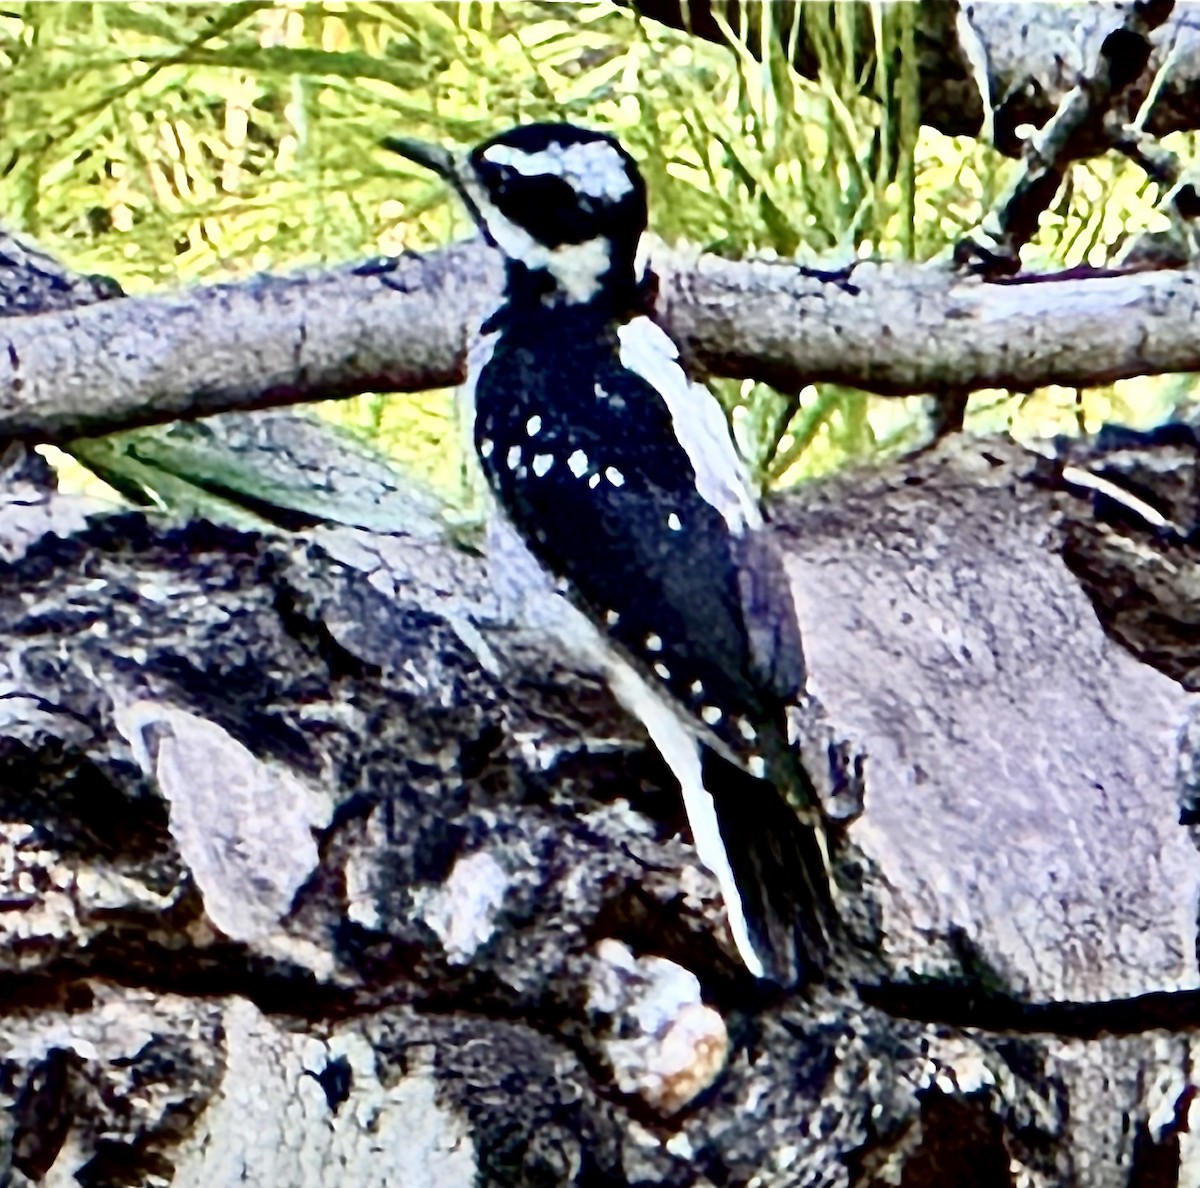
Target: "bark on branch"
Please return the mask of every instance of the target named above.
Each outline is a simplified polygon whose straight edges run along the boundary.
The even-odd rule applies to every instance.
[[[1105,38],[1120,24],[1128,6],[1109,0],[1068,0],[1058,3],[954,3],[932,0],[920,6],[917,41],[922,121],[950,135],[977,135],[983,123],[984,104],[971,59],[980,56],[987,78],[988,98],[995,110],[994,135],[997,148],[1011,156],[1021,156],[1025,139],[1016,133],[1022,125],[1044,126],[1081,78],[1092,71]],[[1182,3],[1153,37],[1154,52],[1122,96],[1121,111],[1132,119],[1168,55],[1173,59],[1169,75],[1157,98],[1145,129],[1155,136],[1200,127],[1200,32],[1190,5]],[[733,29],[739,28],[740,0],[635,0],[634,6],[645,15],[719,43],[725,38],[712,10],[719,10]],[[869,64],[875,51],[870,9],[862,6],[854,61]],[[801,73],[815,77],[821,65],[810,42],[799,37],[794,60]],[[773,25],[783,39],[791,34],[794,3],[776,3]],[[973,47],[964,50],[961,37],[967,31]],[[1106,146],[1097,141],[1091,151],[1101,153]]]
[[[0,437],[56,442],[174,420],[375,391],[417,391],[462,380],[468,335],[496,300],[502,273],[493,254],[480,244],[461,244],[438,252],[401,257],[389,271],[347,269],[290,278],[266,277],[0,320]],[[657,313],[696,365],[714,374],[762,379],[789,391],[822,379],[890,395],[991,387],[1027,390],[1050,383],[1087,387],[1137,375],[1200,370],[1200,278],[1190,271],[1072,273],[995,284],[959,275],[947,267],[863,263],[842,274],[816,273],[787,262],[734,262],[663,247],[651,259],[660,279]]]
[[[1171,14],[1174,0],[1140,0],[1125,11],[1122,20],[1102,42],[1094,69],[1067,93],[1054,117],[1026,143],[1023,169],[996,211],[986,220],[982,231],[958,244],[954,257],[959,264],[974,259],[979,271],[1012,275],[1020,271],[1020,249],[1035,235],[1040,217],[1054,200],[1073,161],[1105,150],[1112,141],[1105,124],[1111,110],[1125,90],[1142,75],[1153,53],[1153,34]]]

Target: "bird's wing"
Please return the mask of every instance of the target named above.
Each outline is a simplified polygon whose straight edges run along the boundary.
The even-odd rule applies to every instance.
[[[685,451],[695,473],[695,484],[702,497],[719,511],[734,534],[762,526],[762,516],[748,476],[734,446],[723,410],[707,388],[691,382],[678,361],[678,348],[671,338],[648,317],[640,316],[617,328],[620,364],[649,382],[665,403],[671,418],[674,435]]]
[[[803,687],[803,669],[790,589],[766,536],[719,407],[708,393],[691,385],[671,355],[674,345],[653,323],[646,323],[635,348],[622,333],[619,354],[578,344],[552,367],[500,344],[478,379],[476,438],[487,475],[506,513],[543,565],[624,651],[742,763],[758,756],[757,734],[782,719],[781,707]],[[584,406],[564,404],[567,391],[586,394]]]
[[[805,674],[802,647],[790,585],[780,560],[765,531],[757,496],[735,447],[724,411],[708,388],[691,381],[678,361],[678,347],[664,331],[648,317],[636,317],[618,330],[621,363],[650,382],[668,406],[675,434],[695,471],[697,491],[720,512],[731,532],[730,547],[739,576],[741,601],[752,665],[761,686],[774,691],[781,700],[792,701],[803,689]]]

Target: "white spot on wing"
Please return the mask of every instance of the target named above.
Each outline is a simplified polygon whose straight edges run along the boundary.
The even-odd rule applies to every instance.
[[[737,727],[743,738],[747,741],[752,742],[756,740],[757,736],[757,732],[751,723],[746,718],[739,718],[737,721]]]
[[[691,684],[691,692],[696,696],[702,696],[704,692],[704,687],[702,682],[698,679]]]
[[[682,524],[680,518],[676,513],[673,512],[669,514],[667,522],[670,530],[675,531],[680,531],[682,528]]]
[[[490,439],[483,439],[480,443],[479,450],[480,454],[483,459],[487,459],[491,457],[494,449],[494,442]]]
[[[654,670],[659,677],[664,680],[671,680],[671,674],[668,668],[660,662],[659,662],[654,665]]]
[[[506,457],[506,465],[511,470],[515,470],[520,463],[522,454],[521,447],[513,445],[508,451]]]
[[[700,715],[703,721],[709,725],[715,725],[720,722],[723,715],[719,707],[712,705],[704,705],[700,711]]]
[[[543,477],[550,469],[554,462],[554,457],[550,454],[536,454],[532,461],[532,470],[537,477]]]
[[[582,477],[587,471],[589,467],[589,462],[588,457],[582,449],[577,449],[567,458],[567,465],[573,475],[577,478]]]
[[[528,419],[526,425],[526,432],[529,437],[534,437],[541,431],[542,425],[542,420],[540,416],[536,414]]]
[[[624,484],[625,478],[622,472],[616,468],[611,466],[606,468],[605,472],[605,476],[612,485],[619,487]]]
[[[605,618],[607,625],[614,626],[619,622],[620,616],[618,612],[611,610],[606,611]]]
[[[663,647],[663,642],[660,636],[655,633],[650,633],[645,640],[645,647],[648,652],[660,652]]]
[[[732,440],[724,414],[715,398],[705,388],[691,383],[678,362],[678,349],[668,335],[647,317],[636,317],[618,329],[621,364],[645,378],[660,394],[667,405],[675,434],[695,470],[697,493],[720,513],[733,533],[762,526],[761,513]]]
[[[598,473],[592,475],[588,484],[590,488],[595,489],[599,484],[600,480],[600,476]]]
[[[751,775],[760,779],[765,778],[766,772],[766,764],[764,759],[760,756],[751,756],[748,762],[748,769]]]

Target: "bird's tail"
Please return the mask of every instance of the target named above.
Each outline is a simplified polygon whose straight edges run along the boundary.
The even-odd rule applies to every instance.
[[[819,819],[805,820],[772,782],[755,777],[705,746],[702,757],[704,786],[712,798],[718,826],[740,902],[726,905],[731,914],[739,910],[744,921],[731,920],[736,934],[743,929],[762,967],[762,975],[787,988],[816,980],[829,963],[837,929],[837,917],[823,829]],[[815,805],[815,793],[802,799]]]

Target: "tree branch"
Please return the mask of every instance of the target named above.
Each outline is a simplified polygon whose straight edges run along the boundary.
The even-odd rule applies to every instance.
[[[82,308],[0,320],[0,437],[54,442],[220,412],[278,406],[370,391],[418,391],[462,380],[468,334],[498,298],[501,273],[494,255],[480,244],[462,244],[426,255],[402,257],[382,272],[372,267],[200,287],[175,293],[113,299]],[[1137,375],[1200,370],[1200,343],[1193,329],[1200,314],[1200,280],[1190,272],[1075,272],[992,284],[936,266],[859,264],[844,274],[819,274],[787,262],[735,262],[662,247],[652,257],[659,279],[658,315],[695,364],[713,374],[761,379],[789,390],[822,379],[890,395],[917,394],[951,387],[1026,390],[1052,383],[1085,387]]]
[[[859,264],[844,287],[816,282],[791,263],[737,263],[704,256],[663,282],[660,309],[673,334],[715,374],[762,379],[786,389],[805,382],[826,381],[851,385],[886,395],[912,395],[952,387],[1030,390],[1043,385],[1091,386],[1133,376],[1193,370],[1200,362],[1200,343],[1195,342],[1194,320],[1200,307],[1198,278],[1184,272],[1125,272],[1079,269],[1052,275],[1029,275],[1006,282],[981,282],[936,266]]]
[[[500,271],[489,253],[466,246],[424,256],[408,255],[390,263],[387,282],[346,269],[291,277],[267,277],[145,297],[129,297],[0,323],[0,437],[61,441],[223,411],[271,407],[371,391],[407,391],[449,385],[461,378],[465,327],[483,315],[476,299],[495,293]]]
[[[1064,98],[1054,117],[1025,144],[1024,167],[1006,196],[981,230],[959,243],[955,255],[960,264],[973,263],[979,271],[1012,275],[1020,270],[1020,250],[1036,233],[1040,216],[1056,198],[1071,162],[1107,150],[1111,140],[1104,120],[1125,89],[1142,76],[1153,53],[1152,33],[1170,16],[1174,0],[1139,0],[1125,12],[1123,21],[1103,40],[1094,68]]]
[[[1017,158],[1024,150],[1024,139],[1016,133],[1023,123],[1041,127],[1056,113],[1065,97],[1096,60],[1103,41],[1123,16],[1126,6],[1109,0],[1062,0],[1058,3],[972,3],[968,21],[986,62],[990,99],[995,103],[994,138],[999,150]],[[983,103],[969,57],[960,43],[956,4],[934,2],[919,6],[917,46],[922,121],[949,135],[977,135],[983,125]],[[1168,52],[1174,52],[1174,64],[1146,125],[1153,136],[1200,127],[1200,32],[1188,5],[1181,5],[1155,34],[1153,55],[1127,93],[1130,118],[1149,89]],[[723,44],[725,39],[712,11],[719,10],[731,26],[738,29],[741,0],[630,0],[642,14],[677,28],[690,28],[695,35]],[[864,63],[862,78],[868,78],[875,47],[869,8],[863,5],[855,48],[855,62]],[[801,30],[793,60],[801,75],[816,77],[821,62]],[[791,3],[780,3],[773,24],[784,38],[792,29]],[[1096,143],[1093,152],[1103,152],[1103,145]]]

